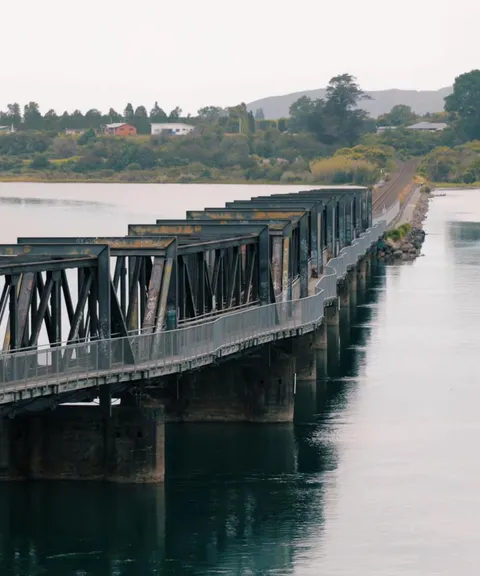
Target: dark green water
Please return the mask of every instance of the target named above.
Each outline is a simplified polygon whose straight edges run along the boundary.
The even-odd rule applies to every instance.
[[[444,576],[476,576],[480,571],[477,524],[480,513],[478,446],[480,442],[480,394],[478,362],[480,346],[480,197],[478,191],[456,191],[433,201],[426,224],[425,256],[413,264],[376,268],[368,292],[353,315],[351,329],[342,333],[344,344],[336,377],[297,386],[295,425],[276,426],[196,425],[167,427],[166,487],[139,487],[53,483],[0,485],[0,576],[147,576],[161,574],[209,575]]]

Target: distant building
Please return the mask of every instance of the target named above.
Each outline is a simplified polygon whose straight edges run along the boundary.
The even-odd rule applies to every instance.
[[[108,124],[104,126],[104,134],[118,136],[137,136],[137,129],[132,125],[125,123],[111,123],[113,124]]]
[[[377,134],[381,134],[387,131],[396,129],[398,127],[394,126],[381,126],[377,128]]]
[[[445,123],[434,123],[424,121],[408,126],[407,129],[420,131],[437,132],[442,131],[449,126]]]
[[[13,133],[15,130],[13,125],[9,126],[3,125],[1,126],[0,127],[0,134]]]
[[[189,124],[181,123],[151,123],[151,135],[158,135],[164,133],[178,136],[187,134],[193,131],[195,127]]]
[[[66,129],[65,132],[66,135],[82,135],[87,130],[83,129]]]

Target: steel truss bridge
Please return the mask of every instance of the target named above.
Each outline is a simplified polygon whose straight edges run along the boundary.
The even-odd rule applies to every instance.
[[[337,284],[385,231],[385,221],[372,225],[372,191],[362,187],[334,187],[287,194],[276,194],[227,203],[225,207],[187,212],[185,220],[158,220],[152,224],[130,224],[125,237],[19,237],[16,244],[0,245],[0,412],[13,416],[20,410],[38,410],[59,402],[92,399],[108,384],[115,395],[137,381],[190,370],[263,343],[314,330],[322,321],[325,305],[337,297]]]

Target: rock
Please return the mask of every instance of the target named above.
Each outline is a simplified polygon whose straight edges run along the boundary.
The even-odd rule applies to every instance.
[[[401,250],[397,250],[393,252],[393,257],[396,258],[402,258],[403,254],[403,251]]]

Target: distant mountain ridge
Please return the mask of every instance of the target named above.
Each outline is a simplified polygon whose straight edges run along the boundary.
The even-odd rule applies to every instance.
[[[365,100],[361,102],[360,107],[365,110],[374,118],[391,110],[393,106],[401,104],[410,106],[415,113],[423,115],[429,112],[433,113],[442,111],[444,107],[444,98],[453,92],[453,87],[447,87],[434,91],[422,91],[394,89],[378,91],[367,91],[373,100]],[[304,95],[313,99],[324,98],[327,90],[323,88],[277,96],[268,97],[256,100],[246,105],[254,114],[256,109],[262,108],[266,119],[275,119],[289,116],[289,106]]]

